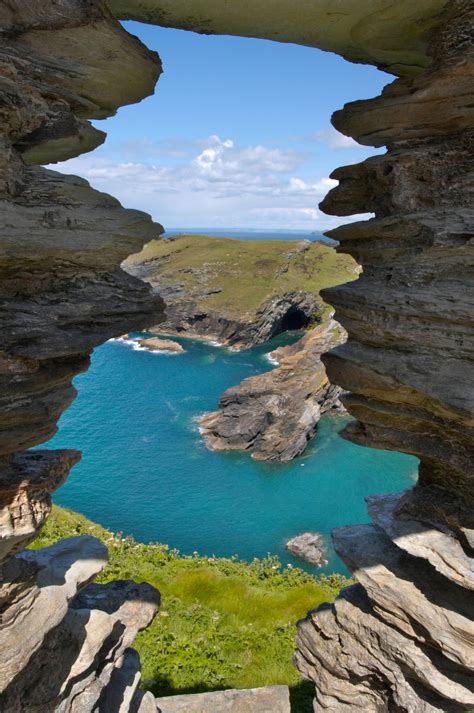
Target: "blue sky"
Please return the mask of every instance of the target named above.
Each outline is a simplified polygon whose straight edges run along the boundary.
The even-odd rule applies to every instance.
[[[92,154],[82,156],[56,166],[59,170],[84,176],[95,187],[115,195],[125,206],[143,209],[168,228],[180,227],[298,229],[324,230],[341,223],[341,219],[324,216],[316,206],[333,183],[327,176],[337,166],[360,161],[376,152],[338,134],[330,125],[330,114],[348,101],[372,97],[378,94],[391,77],[371,67],[351,64],[335,55],[296,45],[241,38],[208,36],[127,22],[123,26],[161,56],[164,69],[154,95],[138,104],[122,108],[115,117],[95,124],[109,134],[106,143]]]

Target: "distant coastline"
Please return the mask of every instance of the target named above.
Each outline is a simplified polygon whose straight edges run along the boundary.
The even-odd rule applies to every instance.
[[[175,227],[166,229],[162,237],[167,238],[182,234],[191,235],[206,235],[211,237],[230,238],[242,240],[306,240],[322,242],[328,245],[336,245],[336,241],[324,236],[322,232],[300,229],[287,230],[257,229],[213,228],[202,227],[198,228],[194,227],[190,228]]]

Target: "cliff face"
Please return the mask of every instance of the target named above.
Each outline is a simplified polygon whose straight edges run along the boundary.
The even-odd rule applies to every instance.
[[[474,214],[472,209],[473,163],[474,10],[471,2],[452,2],[443,29],[433,37],[430,50],[434,60],[430,69],[416,79],[399,79],[385,89],[381,97],[348,105],[332,118],[336,128],[371,146],[388,145],[388,154],[334,172],[340,183],[321,204],[326,212],[346,215],[361,209],[375,212],[376,219],[331,231],[331,236],[341,241],[340,249],[353,255],[364,268],[359,282],[326,291],[324,297],[336,307],[336,316],[348,331],[349,341],[324,357],[330,379],[351,392],[344,402],[358,421],[348,427],[345,435],[356,443],[415,454],[420,458],[419,481],[414,489],[400,494],[367,498],[373,525],[340,528],[333,533],[336,550],[359,581],[332,606],[311,614],[299,629],[297,666],[316,683],[316,710],[464,711],[474,705],[472,682],[474,629],[473,560],[474,536],[472,510],[474,495],[472,276]]]
[[[141,283],[120,270],[122,259],[162,231],[143,213],[124,210],[115,199],[91,189],[85,181],[42,169],[34,164],[64,159],[101,144],[105,135],[91,126],[87,119],[111,116],[119,105],[136,101],[151,92],[160,72],[159,59],[120,28],[101,2],[15,1],[0,3],[2,42],[0,47],[1,137],[0,145],[1,281],[0,408],[0,606],[2,613],[0,636],[0,710],[5,711],[89,711],[101,701],[102,709],[119,710],[112,700],[141,702],[137,657],[130,645],[137,631],[148,624],[159,606],[158,593],[149,586],[124,583],[90,589],[87,585],[108,561],[105,547],[90,537],[73,538],[37,552],[19,552],[36,536],[51,508],[51,494],[63,481],[81,454],[76,451],[25,450],[53,436],[59,416],[75,396],[72,378],[88,367],[90,350],[110,337],[160,320],[163,304]],[[79,600],[75,593],[85,586]]]
[[[359,443],[417,454],[421,460],[419,485],[406,493],[368,499],[374,525],[343,528],[335,533],[335,547],[359,580],[332,606],[310,615],[299,629],[297,665],[316,685],[316,710],[462,711],[473,707],[472,555],[474,547],[473,499],[472,308],[469,289],[472,280],[473,194],[473,9],[470,0],[342,2],[299,2],[290,10],[283,0],[255,4],[201,0],[192,3],[172,0],[112,0],[110,7],[117,15],[205,32],[223,32],[299,42],[336,51],[352,61],[372,62],[401,76],[378,99],[351,104],[334,116],[335,127],[369,145],[389,145],[389,154],[335,172],[340,184],[323,203],[325,210],[341,215],[373,210],[375,220],[342,228],[332,234],[365,268],[360,281],[327,294],[350,339],[326,359],[330,379],[353,393],[345,401],[357,422],[346,435]],[[138,694],[138,663],[130,643],[136,631],[147,624],[158,607],[158,594],[145,585],[86,586],[105,564],[106,550],[91,537],[74,538],[35,553],[22,551],[47,518],[51,495],[80,456],[76,451],[25,450],[51,437],[59,416],[75,395],[70,380],[88,365],[89,350],[107,338],[159,322],[163,307],[142,283],[121,271],[120,262],[162,231],[143,214],[122,209],[118,202],[91,189],[84,181],[38,168],[38,164],[61,160],[95,148],[105,137],[88,120],[110,116],[119,107],[151,93],[160,71],[158,58],[122,29],[102,0],[5,0],[0,3],[0,102],[1,318],[1,394],[0,484],[1,602],[0,657],[1,707],[7,711],[156,711],[154,699]]]

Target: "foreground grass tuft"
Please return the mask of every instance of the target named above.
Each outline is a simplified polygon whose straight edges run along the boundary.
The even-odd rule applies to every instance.
[[[141,655],[144,685],[157,696],[229,688],[257,687],[272,684],[286,684],[291,687],[293,713],[307,713],[311,712],[312,686],[302,680],[292,664],[296,622],[310,610],[324,601],[332,601],[347,581],[338,575],[316,578],[296,568],[283,568],[275,556],[248,564],[234,559],[182,555],[164,545],[156,544],[145,545],[112,533],[71,511],[55,507],[45,527],[33,547],[49,546],[64,537],[91,533],[109,546],[110,563],[96,580],[104,583],[114,579],[130,579],[149,582],[160,590],[162,597],[161,611],[151,626],[136,638],[135,647]]]

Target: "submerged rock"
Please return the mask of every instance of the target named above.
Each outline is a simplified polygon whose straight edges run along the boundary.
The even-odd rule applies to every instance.
[[[159,351],[174,353],[184,353],[185,351],[181,344],[171,340],[165,340],[157,338],[151,338],[145,339],[137,340],[137,343],[142,347],[152,352]]]
[[[321,534],[313,532],[307,532],[290,539],[286,544],[286,549],[295,556],[313,565],[320,567],[327,564],[326,554],[326,550],[323,537]]]
[[[342,409],[339,399],[342,390],[329,383],[320,355],[345,339],[344,330],[332,319],[328,325],[321,325],[308,332],[295,344],[275,350],[269,356],[279,364],[274,370],[245,380],[224,392],[219,403],[219,411],[207,414],[199,421],[200,431],[209,449],[218,451],[233,450],[250,450],[254,459],[287,462],[304,451],[309,440],[315,435],[318,422],[322,414],[332,409]]]

